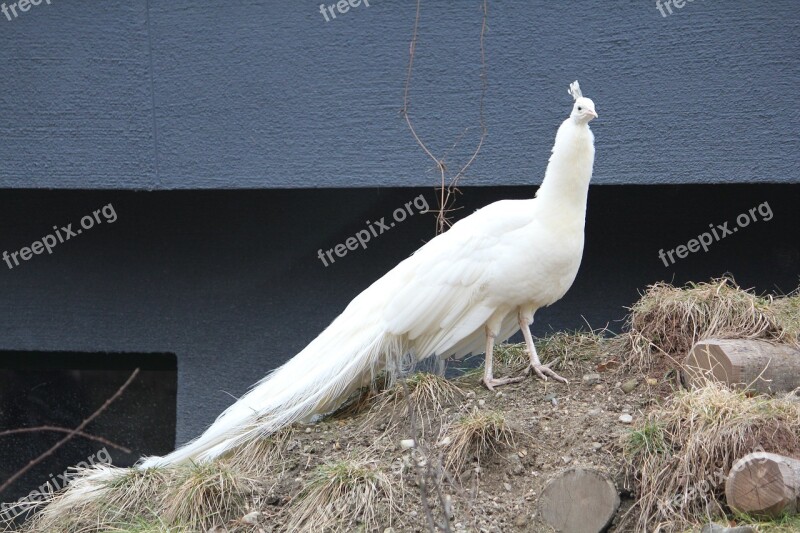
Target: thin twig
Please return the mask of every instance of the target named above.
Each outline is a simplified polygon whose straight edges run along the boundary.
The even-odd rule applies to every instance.
[[[37,426],[39,427],[22,428],[0,431],[0,437],[11,435],[38,432],[51,432],[70,433],[74,431],[74,430],[68,428],[53,426]],[[76,431],[75,435],[86,439],[95,441],[117,449],[125,453],[132,453],[129,448],[119,445],[110,440],[81,431]]]
[[[118,399],[140,372],[140,368],[136,368],[123,385],[109,398],[105,401],[103,405],[66,436],[46,451],[36,458],[32,460],[26,465],[12,476],[0,486],[0,493],[7,489],[9,486],[33,467],[49,456],[84,429],[90,423],[109,407],[116,399]]]
[[[421,503],[430,531],[436,533],[436,527],[428,499],[425,476],[412,451],[412,460],[415,466],[417,473],[417,479],[420,490]],[[419,432],[416,424],[415,413],[406,381],[404,377],[400,377],[400,382],[404,390],[404,394],[408,402],[409,416],[409,425],[412,438],[414,442],[414,449],[418,449],[419,443]],[[398,363],[398,373],[400,370]]]
[[[487,79],[484,42],[487,28],[488,0],[482,0],[482,22],[480,36],[480,44],[481,66],[480,74],[481,82],[481,91],[479,101],[479,120],[481,131],[481,136],[473,153],[467,162],[447,184],[446,175],[447,168],[443,158],[437,158],[419,136],[413,126],[409,112],[410,104],[410,88],[419,27],[421,0],[417,0],[416,5],[415,19],[409,49],[409,59],[404,89],[402,114],[415,140],[429,158],[435,163],[440,175],[439,198],[439,206],[436,222],[438,235],[451,225],[447,215],[450,211],[451,196],[457,191],[458,180],[464,175],[469,166],[473,163],[481,149],[487,133],[484,110],[484,102],[487,89]]]

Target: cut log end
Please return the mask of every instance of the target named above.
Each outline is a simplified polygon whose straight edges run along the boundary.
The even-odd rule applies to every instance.
[[[687,355],[684,365],[684,374],[690,386],[702,386],[707,380],[718,381],[735,388],[745,388],[762,393],[771,393],[788,392],[800,387],[800,350],[788,345],[774,344],[763,340],[745,339],[707,339],[696,343]]]
[[[605,473],[593,469],[573,468],[561,473],[547,483],[539,500],[540,519],[557,531],[580,533],[597,533],[607,530],[620,504],[619,494],[613,482]]]
[[[728,505],[734,510],[760,516],[777,517],[783,514],[793,514],[800,510],[800,460],[765,452],[754,452],[743,457],[734,464],[726,481],[726,497]]]

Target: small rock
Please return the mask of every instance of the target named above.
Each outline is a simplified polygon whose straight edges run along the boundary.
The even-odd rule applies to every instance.
[[[241,520],[243,522],[247,524],[254,525],[258,525],[258,520],[261,514],[261,513],[257,511],[253,511],[245,515]]]
[[[621,412],[624,413],[629,413],[631,412],[633,408],[631,405],[626,404],[622,406]]]
[[[520,459],[520,457],[516,454],[511,454],[507,457],[510,464],[508,471],[514,475],[521,475],[524,471],[524,467]]]
[[[597,408],[596,408],[588,411],[587,414],[589,416],[595,417],[600,415],[601,413],[601,409]]]
[[[582,380],[583,384],[588,385],[594,385],[600,382],[601,376],[597,373],[591,373],[589,374],[583,375]]]
[[[551,392],[551,393],[546,394],[543,399],[546,402],[551,402],[556,399],[556,394]]]
[[[445,515],[449,521],[454,518],[453,503],[452,498],[449,494],[444,497],[444,509]]]
[[[400,444],[401,448],[405,450],[410,449],[415,447],[415,443],[414,439],[405,439],[400,441]]]
[[[522,528],[526,526],[528,521],[526,516],[524,515],[518,515],[514,520],[513,522],[516,527],[521,528]]]
[[[596,384],[594,388],[599,391],[603,390],[603,388],[604,388],[602,384]]]
[[[632,415],[625,413],[627,414],[623,414],[619,417],[619,421],[623,423],[628,424],[632,423],[633,419]]]
[[[394,528],[390,527],[388,527],[383,530],[383,533],[395,533],[395,532]]]
[[[646,378],[646,383],[651,386],[654,386],[658,384],[658,380],[654,378]]]
[[[623,384],[621,386],[622,391],[626,394],[630,394],[637,387],[639,383],[636,379],[632,379],[627,381]]]
[[[483,399],[481,399],[477,401],[478,405],[482,407],[485,406],[485,400]]]
[[[310,427],[306,427],[305,432],[306,433],[312,433],[312,428]]]
[[[592,442],[592,447],[593,451],[598,451],[602,448],[602,444],[599,442]]]
[[[313,446],[309,445],[305,445],[303,448],[303,453],[310,454],[315,452],[315,450]]]
[[[572,461],[572,457],[570,456],[562,456],[562,458],[561,459],[564,464],[570,464]]]
[[[438,444],[438,446],[448,446],[450,443],[451,445],[452,440],[450,436],[446,436],[440,440]]]
[[[504,487],[506,491],[510,492],[512,491],[512,487],[509,483],[505,482],[507,483],[503,483],[503,487]]]

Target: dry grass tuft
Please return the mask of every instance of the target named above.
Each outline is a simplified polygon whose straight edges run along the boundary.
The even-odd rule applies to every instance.
[[[382,392],[377,398],[368,420],[371,424],[377,417],[389,416],[393,424],[397,424],[401,418],[405,419],[410,415],[409,410],[413,408],[415,419],[419,428],[420,437],[424,437],[426,433],[437,430],[436,421],[443,419],[445,409],[463,399],[465,393],[453,382],[441,376],[429,373],[418,372],[405,379],[405,385],[401,382],[395,383],[393,387]],[[406,390],[411,401],[406,398]]]
[[[476,411],[464,416],[455,421],[445,432],[442,440],[444,449],[444,465],[446,469],[457,474],[461,472],[469,461],[475,458],[478,462],[486,456],[499,453],[502,448],[513,446],[519,432],[508,424],[503,414],[491,411]]]
[[[102,531],[140,532],[151,531],[205,531],[217,525],[222,525],[247,513],[246,505],[258,487],[258,482],[247,473],[220,460],[209,463],[143,470],[121,470],[119,475],[103,483],[103,489],[77,504],[73,502],[66,508],[58,505],[60,498],[69,497],[69,490],[56,495],[53,502],[20,529],[21,532],[82,533]]]
[[[216,525],[225,524],[230,518],[243,516],[247,511],[246,504],[258,484],[257,480],[248,478],[240,471],[221,461],[192,465],[180,469],[178,475],[173,479],[164,495],[163,512],[159,513],[169,524],[178,523],[185,524],[194,529],[206,531]]]
[[[733,391],[720,384],[709,382],[704,387],[689,391],[677,391],[663,406],[651,412],[646,421],[627,435],[623,444],[627,476],[633,483],[637,500],[626,516],[626,520],[635,518],[636,531],[672,530],[698,523],[709,517],[724,516],[724,480],[733,463],[746,454],[760,449],[786,455],[797,455],[800,451],[800,403],[789,398],[749,397],[744,393]]]
[[[800,344],[800,288],[793,293],[785,297],[776,298],[773,303],[773,309],[776,314],[778,324],[782,331],[784,341],[797,345]]]
[[[290,503],[288,511],[292,517],[285,528],[290,531],[354,531],[362,524],[365,531],[383,530],[379,526],[391,524],[393,513],[400,509],[395,501],[393,489],[389,476],[379,470],[373,463],[361,460],[355,460],[325,464],[317,468],[307,488]],[[381,516],[384,509],[386,516]]]
[[[226,454],[225,459],[233,470],[251,477],[265,477],[272,474],[286,463],[287,453],[286,449],[296,429],[291,426],[282,429],[275,433],[258,439],[252,440],[232,450]]]
[[[644,370],[651,368],[657,354],[682,357],[696,341],[711,337],[732,338],[767,338],[784,341],[792,335],[781,320],[775,310],[776,299],[771,296],[761,297],[740,288],[731,278],[720,278],[707,283],[691,283],[682,289],[663,282],[650,286],[640,300],[632,306],[628,320],[630,356],[626,360],[626,365]]]
[[[145,524],[161,523],[158,514],[162,493],[169,478],[164,472],[158,469],[142,470],[120,470],[119,475],[108,481],[101,483],[102,488],[94,494],[77,501],[73,499],[66,508],[59,504],[68,493],[58,492],[44,509],[21,527],[17,531],[24,532],[79,533],[101,531],[138,531],[135,527]],[[91,474],[93,470],[87,469],[78,476]],[[180,526],[176,524],[175,531],[181,531]]]

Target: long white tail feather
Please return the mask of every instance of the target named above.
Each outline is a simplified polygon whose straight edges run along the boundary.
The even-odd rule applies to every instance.
[[[212,425],[199,437],[166,456],[147,458],[138,465],[139,469],[185,463],[189,461],[202,462],[216,458],[252,438],[270,434],[291,423],[304,420],[313,415],[332,411],[354,391],[370,383],[378,371],[387,368],[391,371],[407,350],[396,336],[388,334],[376,318],[379,314],[370,309],[364,309],[356,298],[340,316],[301,352],[259,382],[246,394],[222,413]]]

